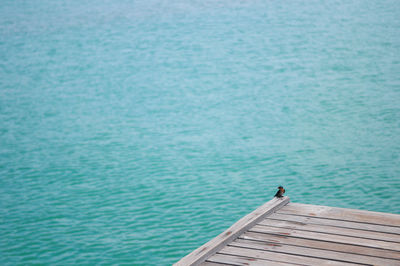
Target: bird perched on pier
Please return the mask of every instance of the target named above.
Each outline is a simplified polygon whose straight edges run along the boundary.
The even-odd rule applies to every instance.
[[[285,189],[281,186],[280,187],[279,185],[278,190],[275,195],[274,197],[281,198],[282,198],[284,193],[285,193]]]

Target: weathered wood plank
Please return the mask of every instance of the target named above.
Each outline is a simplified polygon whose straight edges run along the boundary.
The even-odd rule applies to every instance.
[[[289,197],[284,197],[280,199],[274,198],[258,208],[256,210],[242,218],[228,229],[221,234],[216,237],[197,249],[183,258],[174,265],[178,266],[183,265],[185,266],[190,265],[197,265],[204,261],[213,254],[215,253],[224,246],[239,236],[239,235],[271,213],[287,204],[289,201]]]
[[[247,248],[257,249],[269,251],[296,255],[307,256],[318,258],[322,258],[353,263],[367,264],[392,266],[400,264],[400,261],[396,260],[392,260],[368,256],[362,255],[352,254],[341,252],[313,248],[297,246],[288,245],[284,245],[276,243],[264,242],[251,240],[241,239],[237,239],[228,245],[233,246]]]
[[[375,212],[352,209],[348,209],[333,207],[321,206],[304,204],[296,203],[290,203],[283,208],[279,210],[279,213],[298,214],[308,216],[324,218],[328,218],[342,220],[357,222],[377,224],[385,225],[389,226],[400,227],[400,215],[395,214]]]
[[[310,224],[327,225],[340,227],[345,228],[355,229],[387,233],[400,235],[400,227],[395,227],[389,226],[364,223],[348,221],[337,220],[333,219],[321,218],[306,216],[297,215],[282,213],[272,213],[268,218],[280,220],[290,221],[303,223]]]
[[[343,228],[331,226],[310,224],[300,223],[302,222],[283,221],[271,219],[267,218],[259,222],[260,225],[277,227],[291,229],[306,231],[317,232],[332,234],[336,234],[341,235],[358,237],[362,238],[373,239],[383,241],[388,241],[400,243],[400,235],[375,232],[353,229]]]
[[[231,255],[244,256],[259,259],[274,260],[280,262],[294,262],[300,264],[321,266],[322,265],[357,265],[357,264],[341,262],[331,260],[315,258],[295,255],[274,252],[245,248],[236,247],[232,246],[227,246],[217,253],[219,254],[226,254]]]
[[[241,257],[233,255],[219,254],[214,254],[214,255],[210,257],[207,261],[208,262],[221,263],[226,263],[230,265],[242,265],[261,266],[270,265],[285,266],[289,266],[298,265],[300,264],[285,263],[269,260],[265,260],[247,257]]]
[[[398,260],[400,265],[400,252],[394,251],[361,246],[344,244],[310,239],[291,237],[284,235],[271,234],[252,232],[246,232],[239,237],[242,239],[246,239],[260,241],[264,241],[268,243],[276,244],[289,245],[300,246],[319,249],[335,251],[346,253],[354,254],[363,255],[374,257],[386,258],[394,260]]]
[[[333,242],[347,244],[363,246],[385,249],[397,251],[400,251],[400,244],[398,243],[373,240],[354,237],[345,236],[329,234],[297,230],[282,228],[269,227],[258,225],[256,225],[248,231],[256,232],[274,234],[296,237]]]
[[[226,265],[224,266],[229,266],[233,264],[220,263],[212,262],[210,262],[207,261],[202,263],[199,265],[204,266],[222,266]]]
[[[207,266],[228,265],[287,265],[287,263],[295,263],[311,265],[349,265],[345,263],[384,265],[400,265],[400,215],[349,209],[293,203],[288,203],[290,198],[279,199],[275,198],[241,219],[227,230],[218,236],[197,249],[179,261],[174,265],[203,265]]]

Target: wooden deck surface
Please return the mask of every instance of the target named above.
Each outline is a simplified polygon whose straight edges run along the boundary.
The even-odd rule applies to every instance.
[[[400,215],[349,209],[293,203],[289,202],[289,198],[279,199],[275,198],[240,220],[227,230],[212,240],[197,249],[179,261],[174,265],[213,265],[217,266],[226,265],[386,265],[400,265]]]

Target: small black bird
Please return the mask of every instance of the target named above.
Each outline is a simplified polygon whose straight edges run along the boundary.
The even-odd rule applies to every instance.
[[[285,189],[281,186],[279,186],[278,189],[279,189],[276,193],[274,197],[281,198],[282,198],[284,193],[285,193]]]

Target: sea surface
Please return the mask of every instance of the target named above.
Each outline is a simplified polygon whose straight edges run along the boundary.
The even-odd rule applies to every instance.
[[[277,186],[282,185],[293,202],[400,213],[400,2],[396,0],[303,0],[278,1],[272,0],[56,0],[2,0],[0,7],[0,265],[43,265],[94,264],[170,265],[227,228],[240,218],[273,197]]]

